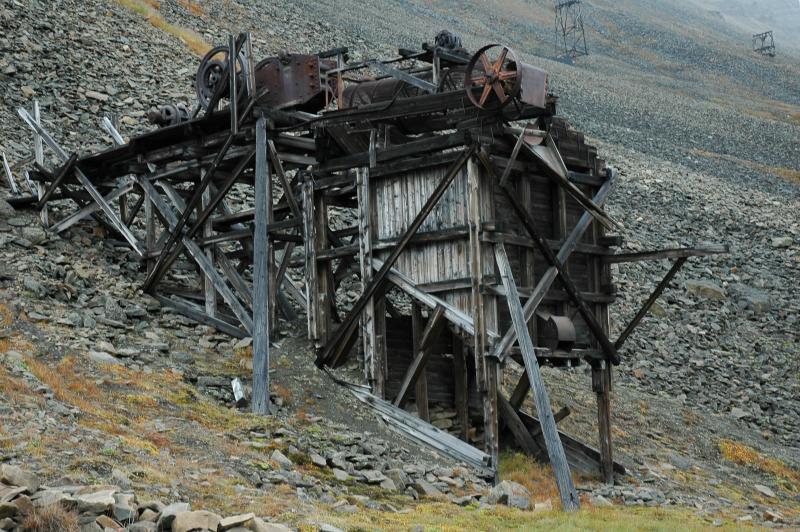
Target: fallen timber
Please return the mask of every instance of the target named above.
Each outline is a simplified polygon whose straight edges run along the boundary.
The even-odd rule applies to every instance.
[[[557,97],[547,92],[547,73],[522,61],[506,46],[489,45],[470,55],[451,34],[393,59],[349,64],[344,47],[317,54],[286,54],[256,62],[248,34],[241,34],[205,57],[197,73],[198,106],[191,112],[173,104],[151,114],[162,128],[126,140],[108,118],[101,123],[117,146],[97,154],[68,154],[42,125],[38,105],[18,112],[34,133],[35,163],[24,181],[47,229],[58,234],[91,217],[114,237],[124,239],[148,276],[143,288],[165,306],[234,337],[253,336],[253,411],[269,414],[269,347],[282,318],[292,320],[304,312],[318,367],[329,372],[356,356],[366,385],[346,385],[395,430],[496,477],[499,449],[514,446],[553,465],[565,510],[579,507],[569,470],[599,474],[608,482],[625,469],[613,460],[610,401],[613,366],[624,362],[623,345],[687,259],[728,251],[720,245],[619,254],[622,236],[607,232],[619,226],[604,210],[618,175],[556,112]],[[539,366],[570,367],[585,363],[591,367],[591,386],[597,397],[599,449],[594,449],[557,429],[569,408],[553,414]],[[674,260],[667,274],[617,340],[610,340],[611,304],[615,297],[611,264],[644,260]],[[429,424],[431,404],[455,412],[450,433]],[[525,370],[513,389],[504,390],[506,367],[512,360]],[[62,163],[46,169],[41,146],[48,146]],[[533,394],[537,417],[522,410],[529,391]],[[355,302],[341,296],[351,286],[361,287]],[[11,166],[4,158],[4,171],[18,196]]]

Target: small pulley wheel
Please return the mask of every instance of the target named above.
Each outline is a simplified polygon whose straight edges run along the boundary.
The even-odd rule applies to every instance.
[[[219,84],[223,78],[224,73],[228,63],[229,50],[227,46],[216,46],[209,51],[202,59],[196,75],[195,84],[198,101],[201,107],[207,109],[209,104],[215,93]],[[245,89],[242,77],[244,69],[244,56],[240,53],[236,61],[237,89],[237,99],[241,99],[245,93]],[[228,91],[227,87],[222,93],[222,97],[229,97]]]

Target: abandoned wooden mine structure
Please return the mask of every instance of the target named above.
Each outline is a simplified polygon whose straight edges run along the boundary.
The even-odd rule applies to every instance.
[[[65,152],[41,125],[40,117],[21,108],[19,114],[62,162],[50,170],[38,148],[29,190],[51,232],[61,232],[90,216],[127,244],[148,270],[144,289],[166,306],[236,337],[253,336],[253,410],[269,412],[269,348],[280,318],[295,319],[302,308],[317,355],[316,365],[327,370],[358,360],[370,391],[354,386],[354,393],[392,425],[416,439],[495,474],[500,446],[515,446],[554,465],[564,508],[577,508],[578,500],[567,466],[588,473],[599,471],[608,482],[621,467],[612,458],[610,398],[613,366],[620,362],[619,348],[688,257],[725,251],[720,245],[619,255],[615,221],[603,210],[617,175],[555,111],[558,98],[546,92],[546,72],[523,62],[507,47],[491,44],[470,55],[455,36],[444,31],[420,50],[400,50],[396,59],[350,63],[344,47],[319,54],[282,54],[256,63],[247,33],[214,50],[201,62],[197,78],[199,105],[191,117],[168,106],[153,114],[164,127],[125,141],[108,118],[101,123],[118,146],[100,153],[79,156]],[[556,423],[570,411],[552,412],[539,367],[543,364],[558,366],[589,365],[597,399],[599,451],[557,430]],[[673,258],[673,268],[616,342],[610,340],[610,305],[616,296],[610,267],[614,262]],[[456,412],[453,435],[429,424],[431,404]],[[521,379],[505,390],[503,372],[510,362],[525,368]],[[536,418],[522,409],[530,389],[536,406]]]

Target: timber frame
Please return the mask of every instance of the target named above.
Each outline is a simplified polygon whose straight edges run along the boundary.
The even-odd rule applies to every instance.
[[[622,237],[607,232],[618,225],[603,209],[618,176],[555,112],[557,97],[548,94],[544,107],[516,99],[509,105],[474,106],[461,84],[469,57],[462,51],[427,45],[388,61],[347,65],[339,48],[336,67],[323,74],[334,95],[318,112],[262,105],[254,79],[248,34],[229,40],[245,60],[244,77],[224,76],[230,94],[238,94],[236,83],[245,83],[244,97],[222,106],[221,88],[205,114],[125,141],[108,119],[101,122],[117,146],[106,151],[82,156],[66,153],[31,113],[21,107],[19,114],[60,161],[58,168],[46,169],[39,149],[31,176],[37,183],[36,203],[48,228],[56,234],[91,216],[114,237],[125,241],[148,274],[143,287],[164,305],[234,337],[253,336],[253,411],[269,413],[269,348],[281,318],[292,320],[305,313],[309,338],[316,347],[316,365],[326,370],[358,362],[370,391],[355,387],[353,392],[393,426],[415,438],[495,475],[500,447],[515,446],[554,465],[564,508],[577,508],[578,500],[568,469],[599,473],[609,483],[622,467],[613,461],[610,400],[613,366],[620,364],[622,345],[688,257],[726,251],[720,246],[629,254],[615,253]],[[598,451],[557,430],[556,423],[570,411],[552,412],[539,367],[543,364],[568,367],[588,363],[598,411]],[[610,306],[615,296],[610,264],[648,259],[673,259],[673,267],[617,341],[610,340]],[[455,413],[450,432],[429,425],[433,405]],[[521,379],[506,390],[504,368],[512,362],[525,369]],[[537,417],[522,410],[530,389]],[[344,296],[354,286],[360,295],[354,302]]]

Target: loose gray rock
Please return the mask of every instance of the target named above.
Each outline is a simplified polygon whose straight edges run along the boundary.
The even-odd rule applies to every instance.
[[[31,494],[35,493],[39,488],[40,482],[38,478],[34,475],[21,469],[20,467],[12,465],[2,465],[0,468],[0,481],[8,485],[23,487],[27,488],[28,492]]]
[[[490,491],[486,501],[490,504],[503,504],[508,506],[526,510],[530,509],[530,492],[523,485],[510,481],[502,481]]]

